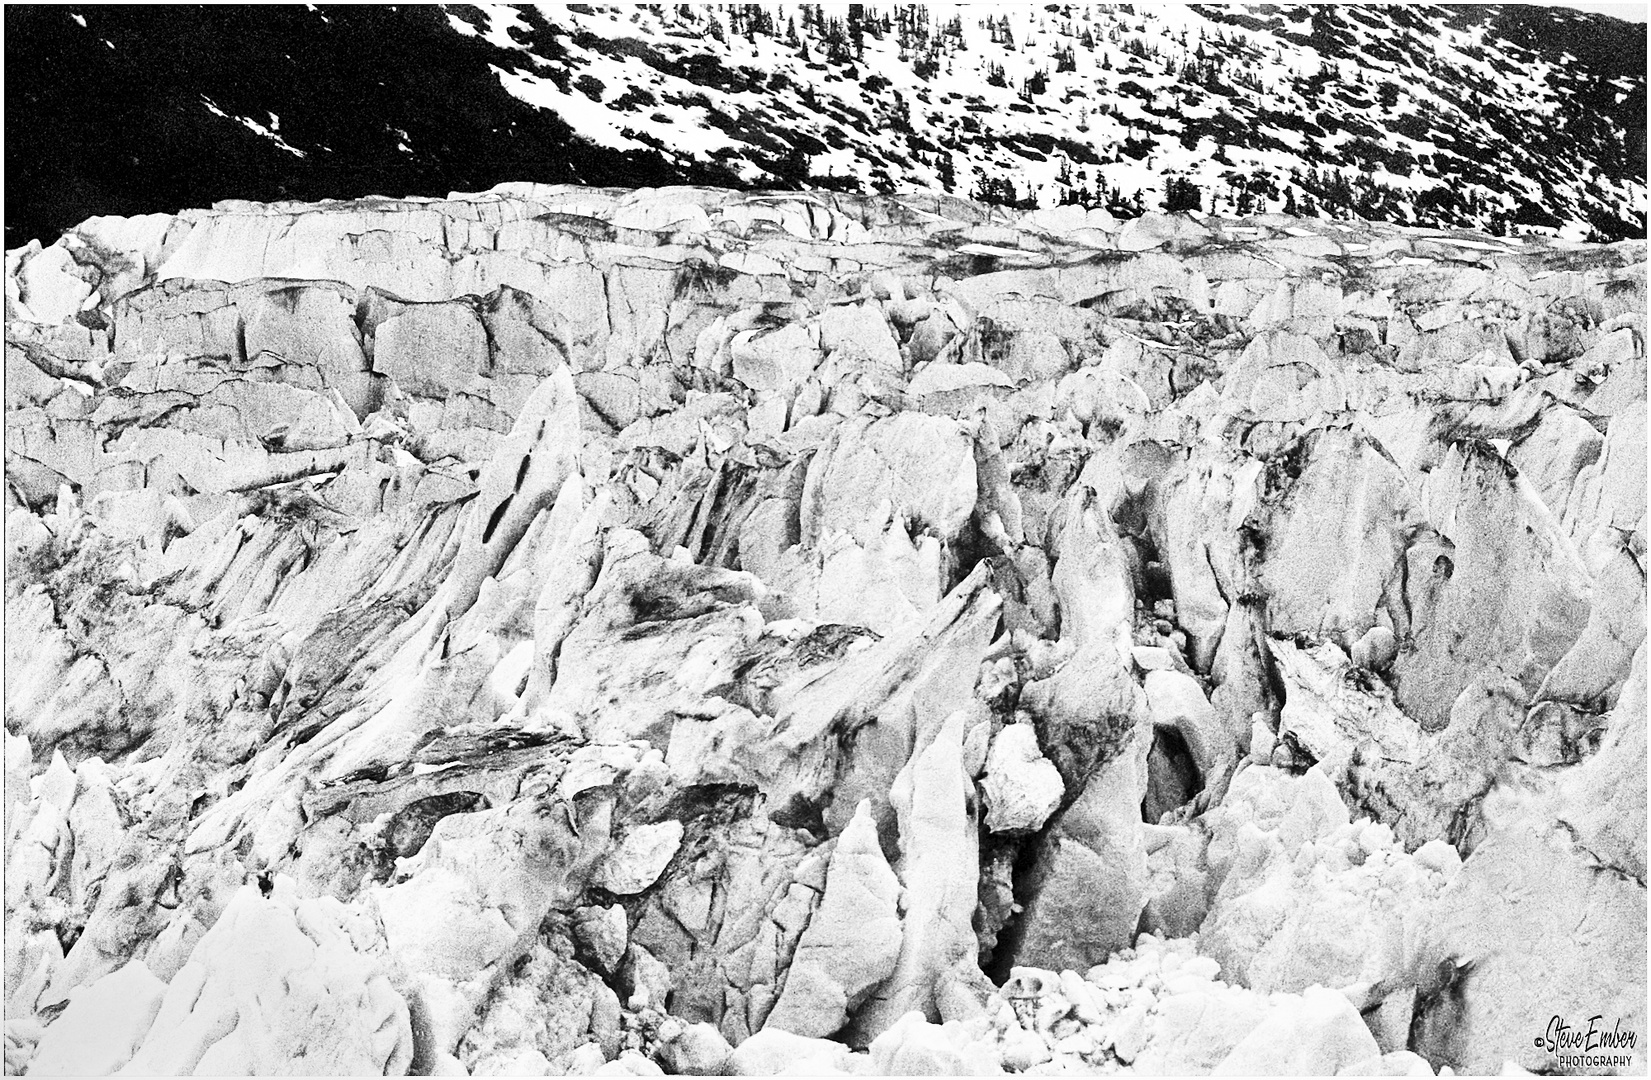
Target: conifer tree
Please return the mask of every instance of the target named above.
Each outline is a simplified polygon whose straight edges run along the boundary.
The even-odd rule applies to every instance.
[[[943,189],[948,192],[955,191],[955,171],[951,151],[941,150],[937,156],[937,169],[940,182]]]

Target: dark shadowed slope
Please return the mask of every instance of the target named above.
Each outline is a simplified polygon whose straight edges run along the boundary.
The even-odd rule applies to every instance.
[[[504,179],[594,184],[730,183],[727,172],[693,163],[674,167],[652,152],[604,152],[581,143],[559,117],[510,97],[490,69],[502,50],[454,32],[440,7],[420,7],[193,6],[123,5],[94,7],[8,6],[5,11],[6,99],[6,246],[37,237],[47,241],[90,215],[173,211],[225,199],[318,199],[486,188]],[[256,131],[239,117],[258,122],[281,141]]]

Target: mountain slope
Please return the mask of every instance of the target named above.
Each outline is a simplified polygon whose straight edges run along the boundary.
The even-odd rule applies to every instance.
[[[486,188],[504,177],[598,184],[732,181],[725,171],[659,167],[651,155],[589,154],[562,120],[506,94],[487,65],[501,50],[454,33],[440,8],[344,7],[322,11],[284,5],[255,7],[13,7],[6,10],[7,246],[38,236],[46,242],[90,215],[172,211],[228,198],[264,200],[445,192],[452,188]],[[279,134],[280,142],[255,130],[253,124]]]
[[[1270,210],[1506,231],[1529,226],[1612,239],[1644,235],[1644,29],[1560,8],[1052,5],[1034,8],[729,5],[532,8],[40,8],[7,10],[8,245],[43,239],[91,214],[169,210],[224,198],[314,198],[477,190],[505,180],[637,185],[688,182],[766,188],[939,189],[1001,203],[1102,205],[1121,216],[1166,206],[1239,214]]]

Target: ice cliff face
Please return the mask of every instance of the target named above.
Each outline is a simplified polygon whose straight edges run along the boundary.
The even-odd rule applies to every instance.
[[[1645,1031],[1645,245],[1601,247],[1289,219],[990,211],[960,200],[519,186],[441,200],[259,205],[87,222],[55,245],[6,255],[6,1067],[35,1074],[731,1072],[1388,1072],[1556,1067],[1536,1041],[1554,1016]]]

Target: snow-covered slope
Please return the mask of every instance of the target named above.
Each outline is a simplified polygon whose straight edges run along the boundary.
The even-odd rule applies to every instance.
[[[564,117],[580,135],[606,147],[720,161],[748,182],[851,180],[864,189],[942,188],[999,202],[1106,205],[1117,213],[1175,202],[1215,212],[1346,210],[1377,219],[1436,224],[1523,225],[1631,232],[1646,203],[1643,158],[1614,106],[1644,99],[1644,77],[1607,76],[1560,48],[1524,48],[1509,39],[1522,27],[1533,45],[1556,34],[1547,27],[1508,26],[1501,9],[1079,5],[1003,6],[936,4],[882,10],[740,5],[717,9],[573,5],[536,29],[511,7],[449,16],[455,29],[518,50],[522,63],[497,71],[508,91]],[[1540,14],[1561,32],[1604,22],[1564,10]]]
[[[1614,240],[1646,233],[1644,28],[1567,9],[1511,6],[830,5],[565,5],[536,7],[33,8],[7,12],[8,246],[54,235],[92,214],[167,211],[229,198],[262,200],[443,193],[521,180],[631,186],[686,182],[760,188],[923,189],[1024,206],[1077,202],[1126,216],[1167,207],[1235,214],[1282,211],[1505,232],[1528,227]]]

